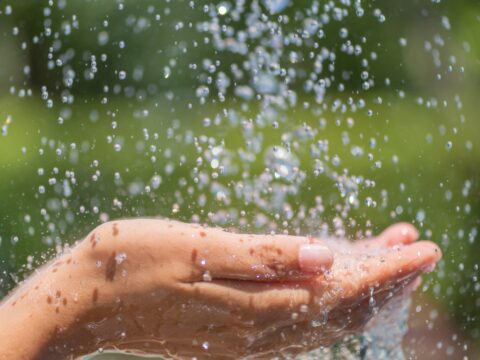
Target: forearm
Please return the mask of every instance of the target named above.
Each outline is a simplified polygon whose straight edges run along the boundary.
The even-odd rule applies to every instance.
[[[117,260],[115,256],[115,249],[120,254],[126,251],[121,249],[123,236],[116,236],[116,230],[112,232],[111,223],[97,228],[69,252],[45,265],[15,289],[13,293],[0,304],[0,359],[60,359],[92,353],[104,344],[111,343],[116,331],[112,328],[106,334],[99,334],[95,329],[95,324],[106,318],[115,318],[112,306],[121,297],[123,302],[129,297],[124,294],[134,290],[127,283],[129,279],[120,271],[124,266],[119,266],[116,274]],[[121,239],[117,248],[112,248],[111,238]],[[141,264],[141,258],[132,265],[138,266]],[[128,231],[139,233],[138,229],[133,228]],[[160,226],[160,233],[164,233],[164,226]],[[142,282],[135,281],[137,285]]]
[[[36,274],[35,276],[17,288],[13,294],[0,305],[0,332],[2,335],[0,338],[0,359],[34,359],[54,332],[56,326],[61,326],[60,321],[64,314],[55,316],[55,310],[51,311],[47,305],[51,306],[54,301],[55,295],[50,295],[48,290],[45,291],[49,284],[42,283],[42,278],[41,274]]]

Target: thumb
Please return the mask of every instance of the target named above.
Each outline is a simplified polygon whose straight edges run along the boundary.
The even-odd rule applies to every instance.
[[[282,235],[251,235],[227,233],[216,229],[207,230],[205,238],[207,247],[203,251],[204,255],[203,260],[213,279],[235,279],[256,281],[291,280],[315,276],[329,269],[333,262],[333,252],[321,241],[305,237]]]

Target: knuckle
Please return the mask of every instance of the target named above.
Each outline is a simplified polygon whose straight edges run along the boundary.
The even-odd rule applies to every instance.
[[[82,246],[84,249],[88,249],[91,254],[101,254],[110,249],[110,245],[112,238],[112,230],[113,222],[108,222],[99,225],[95,228],[86,236],[82,242]]]

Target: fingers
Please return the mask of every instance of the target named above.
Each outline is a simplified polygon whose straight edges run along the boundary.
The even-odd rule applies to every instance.
[[[414,226],[408,223],[399,223],[393,225],[389,227],[380,234],[376,239],[380,243],[384,246],[389,247],[399,244],[409,244],[417,240],[419,236],[418,232]]]
[[[204,245],[199,256],[203,258],[206,263],[205,269],[209,271],[212,279],[229,279],[261,281],[271,281],[303,278],[317,275],[330,268],[333,262],[333,254],[327,246],[320,242],[311,241],[305,237],[282,235],[246,235],[229,233],[215,229],[205,229]]]
[[[415,243],[393,250],[381,256],[377,256],[367,261],[366,265],[367,275],[366,283],[370,285],[375,284],[379,285],[397,283],[405,279],[416,277],[422,273],[432,271],[436,263],[441,259],[441,251],[437,245],[429,241],[420,241]]]
[[[356,248],[361,248],[368,249],[382,247],[387,247],[387,248],[402,244],[408,244],[413,242],[418,239],[419,234],[418,233],[414,226],[408,223],[399,223],[391,226],[384,230],[381,234],[376,237],[372,238],[359,240],[355,242]]]
[[[240,281],[225,279],[227,280],[214,280],[210,282],[195,282],[187,284],[181,284],[184,288],[191,296],[201,299],[207,298],[211,303],[226,304],[234,311],[238,310],[243,318],[253,318],[260,322],[260,316],[265,321],[271,317],[270,321],[280,320],[283,315],[290,319],[291,311],[298,311],[300,306],[310,304],[314,298],[312,287],[309,283],[285,282],[273,282],[269,283],[253,281]]]

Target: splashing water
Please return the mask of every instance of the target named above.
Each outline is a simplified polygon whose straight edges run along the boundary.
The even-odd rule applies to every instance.
[[[450,156],[460,150],[470,160],[476,153],[466,115],[464,95],[459,89],[471,43],[463,40],[461,53],[449,39],[453,25],[440,1],[404,7],[432,22],[423,33],[399,27],[398,4],[380,4],[351,0],[313,1],[300,5],[288,0],[240,1],[214,3],[187,1],[137,4],[127,1],[108,1],[95,17],[83,6],[60,1],[38,5],[42,19],[29,29],[14,15],[22,11],[21,5],[3,5],[0,16],[8,21],[8,38],[18,39],[18,62],[29,49],[34,60],[9,77],[8,100],[3,100],[0,144],[6,155],[2,167],[31,180],[19,192],[33,203],[20,203],[18,219],[13,222],[9,214],[18,197],[7,197],[0,220],[12,228],[8,237],[0,235],[0,246],[21,258],[21,247],[41,234],[42,242],[31,249],[60,251],[67,240],[86,231],[92,224],[126,216],[163,216],[230,227],[249,232],[307,233],[344,238],[362,238],[378,231],[379,225],[403,219],[417,223],[426,238],[439,237],[444,248],[450,247],[454,237],[474,245],[479,225],[469,220],[476,207],[469,198],[478,194],[478,182],[469,166],[454,177],[453,157],[449,169],[436,168],[441,159],[429,159],[436,152]],[[400,297],[378,313],[363,335],[350,338],[332,348],[317,350],[305,358],[403,358],[401,339],[405,333],[410,299]],[[432,220],[435,205],[467,219],[453,235],[441,215]],[[19,273],[10,268],[1,276],[2,294],[13,285],[9,273]],[[436,185],[427,184],[425,193],[417,182],[430,169]],[[411,115],[435,118],[430,126],[409,119]],[[432,285],[434,295],[454,293],[437,283]],[[18,196],[17,185],[4,181],[0,185]],[[22,119],[34,117],[36,122],[30,131]],[[467,263],[473,269],[470,278],[477,275],[479,265]],[[119,253],[115,259],[120,264],[128,257]],[[440,277],[446,277],[445,263],[440,266]],[[22,104],[27,104],[34,110],[27,114]],[[204,273],[205,282],[212,279],[208,272]],[[416,170],[405,171],[410,162]]]

